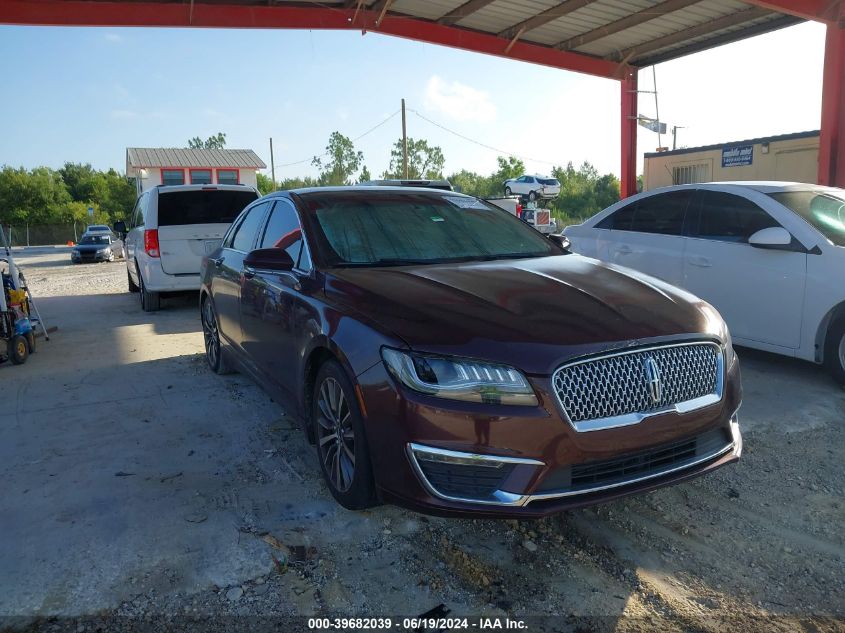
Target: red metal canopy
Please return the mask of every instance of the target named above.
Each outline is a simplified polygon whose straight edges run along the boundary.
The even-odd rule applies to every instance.
[[[637,72],[639,68],[807,20],[823,21],[828,24],[823,94],[819,183],[845,185],[845,0],[357,0],[323,0],[319,2],[293,2],[282,0],[1,0],[0,23],[34,25],[337,29],[371,31],[620,80],[621,92],[621,187],[623,197],[636,192]]]

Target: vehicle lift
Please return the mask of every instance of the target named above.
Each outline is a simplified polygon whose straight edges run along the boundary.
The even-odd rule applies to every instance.
[[[23,273],[15,264],[9,242],[1,226],[0,233],[5,254],[0,260],[6,262],[8,269],[7,273],[0,273],[0,342],[6,342],[5,351],[0,345],[0,363],[10,359],[14,365],[23,364],[31,353],[35,353],[35,326],[41,327],[45,340],[49,340],[49,334],[41,318]]]

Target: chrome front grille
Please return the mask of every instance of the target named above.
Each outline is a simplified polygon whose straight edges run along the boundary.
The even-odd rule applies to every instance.
[[[553,374],[553,385],[560,404],[570,422],[579,432],[637,423],[646,417],[669,410],[685,412],[718,402],[722,396],[723,362],[721,348],[713,343],[694,343],[635,350],[588,359],[562,366]]]

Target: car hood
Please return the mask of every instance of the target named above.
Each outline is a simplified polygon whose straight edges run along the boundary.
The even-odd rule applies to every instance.
[[[576,255],[471,263],[357,269],[333,269],[326,277],[326,297],[362,314],[416,350],[469,357],[506,363],[535,374],[547,374],[569,358],[667,339],[717,338],[721,323],[702,301],[682,290],[636,272]]]

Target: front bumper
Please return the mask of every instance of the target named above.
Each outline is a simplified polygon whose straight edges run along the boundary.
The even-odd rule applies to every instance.
[[[112,253],[108,253],[90,252],[80,253],[76,251],[71,251],[71,259],[73,263],[98,262],[108,261],[113,257]]]
[[[743,442],[736,413],[742,398],[737,361],[728,369],[722,401],[690,413],[667,412],[625,427],[580,433],[561,417],[547,380],[531,379],[540,400],[539,407],[503,407],[455,403],[398,390],[380,364],[359,377],[366,411],[366,425],[376,483],[384,500],[423,512],[449,516],[538,517],[643,492],[689,479],[740,459]]]

